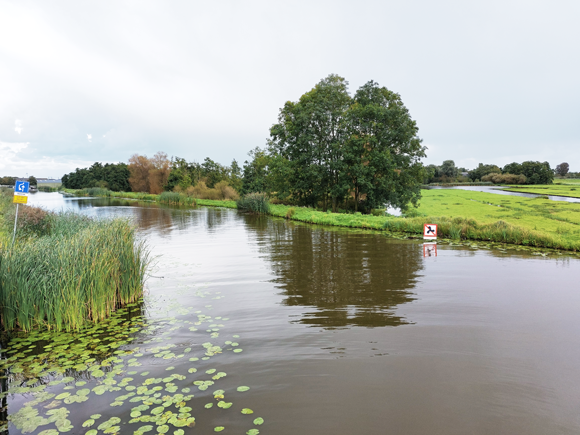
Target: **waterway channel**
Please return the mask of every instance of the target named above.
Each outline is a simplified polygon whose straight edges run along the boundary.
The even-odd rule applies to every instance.
[[[223,434],[394,434],[462,435],[467,434],[580,434],[580,323],[579,258],[553,255],[538,256],[526,251],[440,245],[436,257],[424,257],[422,242],[390,238],[379,232],[314,226],[216,208],[173,208],[105,198],[67,198],[55,193],[37,193],[30,200],[53,210],[69,209],[99,217],[122,216],[134,219],[156,260],[147,282],[147,294],[142,305],[130,308],[121,322],[99,328],[88,341],[46,336],[43,343],[57,343],[42,349],[26,336],[12,341],[4,351],[5,358],[32,347],[28,354],[59,352],[60,358],[85,358],[69,364],[63,374],[44,367],[7,369],[5,383],[10,393],[5,398],[8,414],[22,419],[9,424],[9,433],[57,434],[63,428],[72,434],[131,433],[208,434],[223,428]],[[195,416],[195,424],[175,428],[171,423],[135,421],[145,415],[161,416],[171,411]],[[102,355],[82,354],[83,343],[113,342],[128,336],[111,348],[101,347]],[[25,418],[44,423],[35,427],[22,423]],[[24,390],[28,386],[45,385],[37,391]]]

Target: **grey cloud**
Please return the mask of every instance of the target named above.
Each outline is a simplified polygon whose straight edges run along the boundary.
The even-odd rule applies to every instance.
[[[283,103],[297,98],[330,72],[347,77],[352,91],[371,79],[399,93],[420,127],[420,134],[429,148],[426,163],[438,163],[447,158],[473,166],[480,162],[508,163],[527,159],[570,162],[571,170],[580,170],[580,128],[576,119],[580,110],[579,57],[574,55],[580,31],[575,22],[580,5],[573,1],[387,2],[296,1],[292,2],[196,2],[126,1],[107,3],[21,1],[0,3],[0,117],[0,140],[4,143],[28,143],[29,159],[66,162],[125,161],[135,152],[152,154],[159,150],[199,162],[207,155],[227,165],[233,157],[242,162],[251,148],[263,145]],[[16,120],[20,121],[21,134],[15,132]]]

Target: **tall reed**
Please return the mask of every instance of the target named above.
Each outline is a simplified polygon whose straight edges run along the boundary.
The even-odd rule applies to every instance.
[[[270,211],[269,199],[267,194],[265,193],[256,192],[247,194],[241,197],[236,201],[237,207],[240,210],[247,211],[260,214],[268,214]]]
[[[13,248],[7,247],[0,254],[0,311],[2,327],[6,330],[44,328],[65,331],[80,329],[87,321],[96,321],[104,319],[120,306],[137,300],[143,293],[144,276],[149,260],[148,251],[143,241],[137,239],[134,227],[125,219],[98,220],[70,213],[62,213],[55,217],[50,235],[15,244]]]
[[[160,203],[182,205],[186,205],[195,206],[196,202],[195,198],[186,195],[181,193],[175,192],[164,192],[159,195],[158,200]]]

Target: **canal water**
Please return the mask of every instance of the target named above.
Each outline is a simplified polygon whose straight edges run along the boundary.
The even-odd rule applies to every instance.
[[[223,434],[446,434],[580,434],[580,259],[557,255],[539,256],[527,251],[440,245],[436,257],[424,257],[421,242],[390,238],[378,232],[315,226],[217,208],[172,208],[111,199],[66,198],[54,193],[37,193],[30,201],[54,210],[70,209],[98,217],[124,216],[135,220],[155,259],[143,304],[129,308],[117,320],[77,336],[64,334],[44,335],[40,343],[23,335],[9,343],[3,358],[19,357],[4,363],[9,433],[70,434],[132,433],[207,434],[223,430]],[[67,370],[56,371],[50,364],[64,364]]]

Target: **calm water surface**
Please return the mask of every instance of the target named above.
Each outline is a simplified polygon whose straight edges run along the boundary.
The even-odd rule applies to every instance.
[[[539,257],[520,252],[439,246],[437,258],[424,258],[421,242],[391,239],[379,233],[305,225],[279,219],[252,216],[225,209],[174,209],[106,199],[63,198],[58,194],[37,193],[31,201],[52,209],[68,208],[96,216],[127,216],[135,219],[157,262],[147,282],[148,294],[143,308],[149,325],[159,321],[159,329],[141,331],[133,344],[142,347],[139,371],[147,370],[155,377],[166,376],[168,366],[189,377],[178,386],[190,385],[195,396],[187,403],[196,419],[195,428],[183,427],[185,433],[210,434],[215,426],[225,426],[224,434],[242,434],[254,427],[262,434],[580,434],[580,259],[565,257]],[[69,433],[85,433],[82,423],[93,413],[122,418],[120,433],[131,433],[144,423],[127,423],[134,402],[111,407],[115,397],[124,393],[114,391],[68,407],[73,428]],[[176,355],[185,347],[198,351],[208,340],[223,347],[224,353],[192,363],[187,357],[167,360],[155,357],[156,347],[172,342]],[[205,392],[192,384],[210,368],[228,374]],[[205,408],[216,388],[223,388],[231,409]],[[8,414],[14,414],[34,397],[29,394],[8,395]],[[189,326],[198,320],[199,311],[225,326],[214,332],[208,324],[190,332]],[[225,341],[236,340],[243,352],[228,351]],[[101,383],[89,374],[84,376],[90,389]],[[252,419],[259,416],[266,421],[260,426],[253,426]],[[242,406],[255,410],[251,416],[240,414]],[[240,384],[251,388],[242,394],[234,391]],[[64,391],[61,385],[47,388],[57,394]],[[10,434],[23,433],[11,423]],[[163,319],[178,319],[180,323],[163,323]],[[55,426],[40,426],[34,434]],[[208,333],[220,334],[209,340]]]

